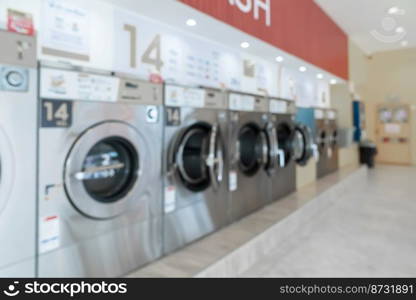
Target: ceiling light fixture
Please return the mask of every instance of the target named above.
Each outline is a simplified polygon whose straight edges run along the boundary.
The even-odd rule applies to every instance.
[[[333,85],[337,84],[337,80],[335,79],[331,79],[330,82],[331,85]]]
[[[322,73],[318,73],[317,76],[318,79],[323,79],[323,77],[324,77]]]
[[[243,42],[240,44],[241,48],[246,49],[250,47],[250,44],[247,42]]]
[[[277,63],[278,61],[279,63],[284,61],[284,58],[281,56],[277,56],[276,59]]]
[[[403,40],[401,43],[401,46],[405,47],[408,46],[408,41],[407,40]]]
[[[402,27],[397,27],[395,31],[397,32],[395,33],[401,33],[405,32],[405,29]]]
[[[197,24],[196,20],[194,19],[189,19],[186,21],[186,25],[192,27],[196,26]]]
[[[388,14],[393,15],[403,15],[405,14],[405,10],[400,8],[396,6],[394,6],[388,9]]]
[[[306,72],[307,70],[308,69],[304,66],[300,66],[302,67],[299,67],[299,71],[302,72]]]

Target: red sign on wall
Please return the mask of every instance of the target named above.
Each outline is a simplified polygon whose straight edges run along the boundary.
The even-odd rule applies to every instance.
[[[193,0],[179,0],[182,2],[215,18],[241,30],[268,43],[338,76],[348,80],[348,37],[337,25],[313,0]]]
[[[8,10],[7,23],[7,30],[11,32],[14,32],[31,36],[34,35],[34,27],[32,15],[22,12],[10,9]]]

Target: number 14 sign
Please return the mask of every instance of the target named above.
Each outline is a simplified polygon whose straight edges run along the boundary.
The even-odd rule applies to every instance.
[[[160,24],[139,16],[120,9],[115,10],[115,44],[114,67],[116,71],[120,72],[133,74],[143,79],[158,83],[170,78],[180,78],[179,67],[181,59],[180,50],[175,49],[175,43],[168,41],[169,37],[169,27]],[[168,44],[171,49],[165,48]]]

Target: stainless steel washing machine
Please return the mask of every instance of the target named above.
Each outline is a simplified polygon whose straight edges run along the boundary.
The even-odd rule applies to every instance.
[[[0,277],[35,277],[36,216],[36,151],[37,99],[36,44],[36,38],[2,31],[0,31],[0,39],[1,43],[0,52],[0,245]]]
[[[270,186],[271,192],[270,201],[275,201],[295,191],[296,189],[296,161],[300,155],[303,146],[298,139],[299,135],[299,132],[294,121],[295,105],[294,101],[288,101],[281,99],[272,99],[270,101],[270,115],[271,121],[275,129],[275,133],[277,138],[278,150],[278,165],[279,167],[272,178]]]
[[[165,100],[166,120],[164,144],[165,159],[164,168],[166,176],[164,182],[164,207],[165,211],[164,224],[164,252],[169,253],[218,229],[225,225],[228,219],[228,204],[227,155],[225,146],[227,139],[227,126],[228,119],[226,94],[217,90],[201,88],[194,88],[172,85],[165,85]]]
[[[319,160],[317,164],[317,178],[321,178],[336,170],[338,167],[338,139],[336,123],[336,111],[326,109],[318,108],[315,109],[316,131],[316,144],[318,145],[319,155]]]
[[[328,140],[329,138],[328,147],[329,147],[328,154],[328,160],[327,169],[328,173],[332,173],[338,170],[339,160],[339,137],[338,132],[337,111],[333,109],[328,109],[326,112],[326,117],[328,121],[327,125],[328,127]]]
[[[111,76],[104,73],[48,64],[43,64],[40,70],[40,117],[39,142],[39,230],[38,247],[39,251],[38,272],[40,277],[113,277],[125,274],[161,256],[162,246],[162,181],[161,168],[163,127],[162,102],[163,90],[161,86],[126,78]]]
[[[230,160],[229,187],[231,200],[230,215],[231,221],[237,220],[261,208],[268,202],[269,194],[269,177],[276,167],[277,155],[277,149],[275,137],[272,133],[274,129],[269,122],[269,102],[265,97],[231,92],[229,96],[230,119],[229,128],[229,146]]]

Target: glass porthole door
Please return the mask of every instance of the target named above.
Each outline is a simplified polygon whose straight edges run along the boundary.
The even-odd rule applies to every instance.
[[[140,146],[141,142],[139,134],[134,128],[127,124],[119,122],[107,122],[88,129],[77,141],[73,146],[67,158],[65,166],[65,188],[69,199],[80,212],[90,217],[100,219],[107,219],[115,217],[123,213],[128,207],[128,202],[139,193],[140,169],[141,165]]]

